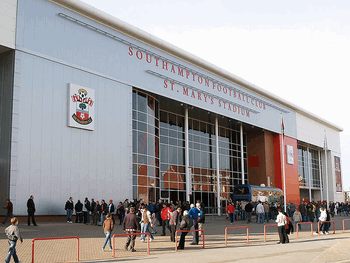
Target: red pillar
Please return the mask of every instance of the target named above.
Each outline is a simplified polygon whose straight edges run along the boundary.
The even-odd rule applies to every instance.
[[[278,134],[275,134],[273,139],[274,143],[274,149],[275,171],[275,179],[276,187],[282,189],[286,193],[286,197],[287,203],[292,202],[297,205],[300,203],[300,191],[299,186],[298,163],[297,140],[286,136],[284,136],[284,159],[286,183],[286,191],[284,190],[283,177],[282,154],[282,135]],[[286,145],[289,145],[293,147],[294,164],[287,164],[287,149]]]

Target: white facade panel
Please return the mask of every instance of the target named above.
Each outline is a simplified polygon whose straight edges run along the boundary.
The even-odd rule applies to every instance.
[[[75,69],[24,53],[16,52],[16,59],[21,61],[21,69],[16,73],[21,75],[21,82],[17,84],[21,91],[18,104],[18,110],[19,114],[17,142],[11,143],[18,146],[18,151],[13,151],[14,156],[11,161],[12,171],[18,171],[11,175],[11,191],[10,196],[14,203],[15,214],[20,215],[26,214],[26,202],[30,195],[34,195],[37,208],[37,214],[53,215],[64,214],[64,203],[71,195],[74,200],[88,198],[122,201],[126,198],[132,198],[131,169],[131,119],[132,87]],[[91,131],[68,127],[67,123],[68,109],[68,83],[94,88],[96,93],[95,110],[95,130]]]
[[[297,135],[297,140],[304,142],[323,148],[325,140],[325,133],[327,139],[328,149],[335,152],[340,154],[341,150],[340,149],[340,136],[339,131],[333,129],[312,119],[298,113],[296,113]]]
[[[0,46],[3,46],[14,49],[15,47],[16,22],[17,0],[0,0]]]

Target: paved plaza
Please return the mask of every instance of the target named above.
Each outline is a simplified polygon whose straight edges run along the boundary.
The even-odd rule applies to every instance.
[[[79,255],[81,262],[141,262],[190,262],[257,262],[260,258],[265,262],[318,262],[350,262],[350,221],[344,224],[349,230],[343,233],[342,228],[342,221],[345,217],[335,217],[336,233],[333,235],[333,226],[331,226],[329,235],[311,236],[310,225],[303,225],[298,239],[295,232],[290,235],[290,244],[278,245],[277,226],[267,227],[267,233],[266,244],[264,240],[264,224],[237,222],[231,225],[225,217],[207,216],[204,226],[205,234],[205,249],[202,248],[202,237],[198,246],[191,246],[191,233],[187,236],[185,250],[175,253],[175,243],[170,242],[169,231],[167,236],[160,236],[161,227],[157,227],[158,232],[155,236],[155,240],[150,243],[150,255],[147,255],[147,243],[140,242],[137,236],[135,252],[124,251],[125,237],[116,237],[115,242],[115,252],[116,258],[112,259],[112,253],[107,246],[104,252],[102,248],[104,240],[104,235],[102,227],[80,224],[69,224],[60,222],[40,223],[38,227],[28,226],[22,221],[19,226],[25,242],[17,244],[17,252],[21,262],[32,262],[32,239],[37,238],[66,237],[74,236],[79,237],[80,246]],[[65,239],[63,240],[35,240],[34,255],[35,262],[75,262],[77,258],[77,239]],[[225,246],[225,227],[248,226],[250,233],[248,246],[246,236],[246,229],[232,229],[228,231],[228,247]],[[8,247],[6,236],[2,234],[0,241],[0,254],[4,259],[7,253]],[[113,234],[123,234],[121,226],[117,224]],[[1,225],[1,230],[4,234],[5,226]],[[315,232],[318,224],[314,223]],[[271,220],[269,224],[275,224]]]

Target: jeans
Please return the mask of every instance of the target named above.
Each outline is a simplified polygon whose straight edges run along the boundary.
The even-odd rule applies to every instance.
[[[258,218],[257,223],[261,223],[259,222],[264,223],[265,222],[264,217],[264,213],[259,213],[257,214]]]
[[[5,260],[6,263],[9,263],[11,258],[11,256],[13,256],[14,262],[17,263],[19,262],[16,252],[16,242],[18,241],[12,241],[8,240],[8,242],[10,246],[7,256]]]
[[[150,240],[153,240],[153,236],[149,229],[149,225],[150,225],[149,223],[145,224],[147,223],[141,223],[141,233],[149,233],[149,236]],[[144,242],[145,238],[146,235],[142,234],[144,235],[141,235],[141,240],[143,240]]]
[[[66,210],[67,216],[67,221],[70,222],[72,221],[72,213],[73,213],[72,209],[68,209]]]
[[[108,241],[109,244],[110,249],[112,249],[111,238],[111,232],[104,232],[106,236],[106,238],[102,248],[104,249],[107,244]]]
[[[244,210],[242,210],[242,215],[241,220],[243,220],[241,221],[246,220],[246,211]]]
[[[3,222],[4,225],[9,217],[13,218],[13,213],[6,213],[6,216]]]
[[[198,244],[199,240],[199,235],[198,231],[194,231],[193,233],[192,231],[193,239],[192,243]],[[191,230],[198,230],[198,219],[194,219],[193,217],[193,224],[191,228]]]
[[[233,223],[234,221],[234,213],[229,213],[228,216],[229,214],[230,222]]]
[[[102,226],[104,222],[104,214],[101,214],[100,219],[99,226]]]
[[[267,212],[265,212],[265,219],[268,224],[269,222],[269,213]]]

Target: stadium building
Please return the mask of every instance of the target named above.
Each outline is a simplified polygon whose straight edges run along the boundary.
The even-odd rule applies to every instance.
[[[287,201],[296,202],[312,200],[343,201],[342,191],[340,137],[341,128],[216,66],[78,0],[0,0],[0,109],[1,113],[0,132],[0,183],[2,204],[9,197],[13,202],[15,215],[25,215],[27,198],[34,194],[38,215],[64,215],[64,203],[71,195],[75,200],[85,197],[118,201],[135,198],[150,201],[160,199],[191,201],[201,199],[211,214],[222,213],[236,184],[264,185],[284,189]]]

